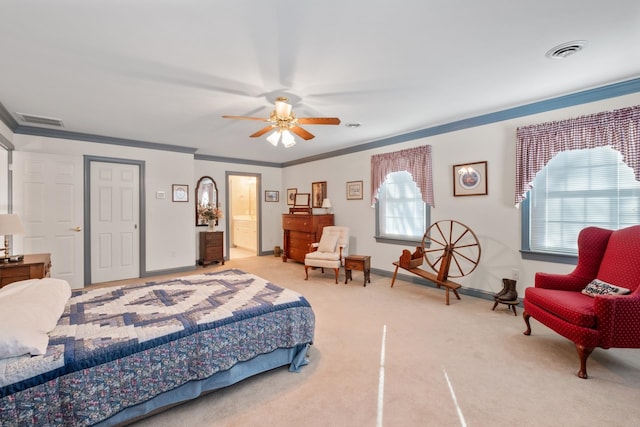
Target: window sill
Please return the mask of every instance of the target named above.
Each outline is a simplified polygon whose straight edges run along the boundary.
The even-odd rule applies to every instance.
[[[422,240],[416,240],[404,239],[401,237],[376,236],[374,237],[377,243],[381,243],[401,245],[408,246],[413,246],[413,247],[422,245]]]
[[[521,255],[522,259],[539,261],[550,262],[565,264],[577,265],[578,256],[574,255],[554,253],[536,252],[525,250],[520,250]]]

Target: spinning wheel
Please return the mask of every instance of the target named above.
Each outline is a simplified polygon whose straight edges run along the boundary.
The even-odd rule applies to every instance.
[[[437,281],[446,282],[449,277],[456,278],[465,276],[474,271],[479,262],[481,251],[480,245],[475,234],[469,227],[455,220],[443,220],[432,224],[424,234],[422,242],[422,250],[424,254],[424,259],[437,274]]]
[[[404,269],[436,284],[438,288],[442,287],[446,288],[446,304],[449,305],[449,291],[453,292],[457,299],[461,299],[457,291],[461,285],[448,279],[450,277],[457,278],[470,274],[478,266],[481,250],[477,237],[466,225],[454,220],[437,221],[427,229],[422,240],[422,246],[418,246],[413,254],[405,249],[397,262],[392,262],[396,266],[390,287],[394,286],[399,267]],[[438,275],[419,268],[424,260]]]

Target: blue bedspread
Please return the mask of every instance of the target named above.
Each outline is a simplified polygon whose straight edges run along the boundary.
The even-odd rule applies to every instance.
[[[5,359],[0,367],[0,419],[3,425],[91,425],[110,417],[125,408],[136,405],[191,381],[204,379],[258,356],[280,349],[300,347],[312,343],[316,319],[309,304],[301,294],[274,285],[257,276],[237,270],[226,270],[221,272],[189,276],[173,280],[74,292],[56,328],[51,332],[47,354],[40,356]]]

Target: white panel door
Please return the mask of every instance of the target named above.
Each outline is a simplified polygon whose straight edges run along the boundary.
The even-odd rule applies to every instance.
[[[19,215],[25,228],[25,235],[13,236],[14,246],[13,253],[51,253],[52,260],[51,277],[67,280],[73,288],[82,288],[84,284],[83,243],[83,164],[81,156],[69,156],[13,151],[13,212]]]
[[[139,190],[139,165],[92,161],[90,165],[90,198],[91,226],[91,282],[96,283],[133,278],[139,277]]]

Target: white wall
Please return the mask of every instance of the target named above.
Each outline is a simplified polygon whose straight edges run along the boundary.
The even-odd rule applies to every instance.
[[[261,174],[261,186],[257,190],[261,202],[260,209],[262,217],[262,224],[259,224],[261,237],[261,246],[258,252],[272,251],[275,245],[282,246],[282,225],[281,214],[287,212],[286,197],[286,190],[283,191],[282,180],[282,169],[269,167],[200,160],[195,160],[194,177],[196,182],[202,176],[210,176],[215,180],[218,188],[220,208],[226,213],[228,208],[225,204],[227,188],[226,177],[227,172]],[[279,203],[264,201],[264,190],[273,190],[280,191]],[[219,229],[227,230],[228,219],[226,215],[219,223]],[[225,255],[228,255],[228,249],[225,242]],[[224,241],[228,241],[227,236]]]
[[[375,210],[371,208],[370,189],[370,155],[430,144],[432,148],[435,208],[431,210],[432,221],[452,219],[464,223],[474,231],[480,241],[482,252],[480,263],[475,271],[462,279],[457,279],[463,286],[492,293],[502,289],[502,277],[511,277],[512,268],[519,270],[518,290],[521,296],[525,287],[532,285],[536,271],[565,273],[574,269],[571,265],[523,260],[520,255],[520,212],[514,205],[516,128],[525,125],[570,118],[640,104],[640,93],[538,114],[407,142],[286,168],[283,173],[283,187],[297,187],[299,192],[310,191],[312,181],[327,181],[328,196],[332,202],[336,224],[350,226],[352,235],[350,253],[372,255],[372,268],[393,272],[392,261],[397,261],[403,249],[414,249],[397,245],[377,243],[374,238],[375,228]],[[488,160],[488,196],[453,197],[452,165]],[[346,181],[364,181],[364,200],[346,200]]]
[[[196,257],[194,241],[194,211],[193,192],[195,188],[193,155],[165,151],[144,149],[63,139],[41,137],[17,134],[12,138],[17,152],[21,151],[79,156],[86,155],[141,161],[145,161],[146,219],[146,268],[147,272],[167,270],[194,265]],[[172,184],[189,184],[190,194],[189,203],[179,202],[172,202]],[[165,191],[166,199],[156,199],[156,191]]]
[[[479,238],[482,248],[482,256],[478,268],[470,275],[459,280],[466,287],[491,292],[501,290],[501,277],[510,277],[512,268],[520,271],[519,292],[531,285],[536,271],[564,273],[573,269],[570,265],[521,260],[520,252],[520,211],[514,207],[515,169],[515,135],[517,127],[537,123],[562,119],[640,104],[640,93],[543,113],[450,133],[289,167],[282,169],[193,159],[193,155],[162,151],[23,135],[4,135],[20,150],[59,154],[104,156],[146,161],[146,178],[147,272],[192,266],[197,258],[197,228],[195,224],[195,184],[202,175],[211,176],[217,183],[221,206],[226,212],[226,172],[261,173],[261,187],[257,189],[262,201],[260,207],[262,218],[260,252],[270,251],[277,245],[282,245],[281,214],[287,211],[286,188],[297,188],[298,192],[311,192],[311,182],[326,181],[328,196],[332,203],[337,225],[350,225],[352,232],[350,252],[372,255],[372,268],[393,272],[392,262],[398,259],[404,246],[375,243],[375,211],[370,205],[370,155],[428,144],[433,146],[434,192],[436,206],[432,211],[432,220],[455,219],[469,226]],[[452,165],[487,160],[489,193],[485,196],[452,197]],[[187,204],[171,202],[171,184],[189,184],[191,198]],[[360,180],[364,183],[364,200],[346,200],[346,182]],[[264,203],[264,190],[280,190],[280,203]],[[166,191],[167,199],[155,199],[156,191]],[[219,222],[225,230],[226,218]]]

